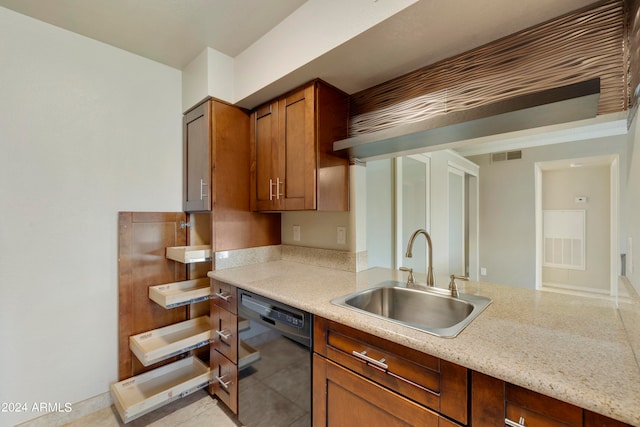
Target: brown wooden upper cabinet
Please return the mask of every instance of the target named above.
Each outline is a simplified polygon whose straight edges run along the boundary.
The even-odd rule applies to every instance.
[[[320,80],[315,80],[302,87],[257,108],[252,112],[250,133],[251,143],[251,210],[256,211],[316,210],[345,211],[349,210],[348,189],[348,159],[333,154],[333,142],[348,137],[349,96]]]
[[[186,113],[183,117],[183,167],[184,171],[183,188],[183,207],[185,212],[200,212],[211,211],[216,193],[214,175],[217,160],[221,162],[237,161],[233,157],[227,154],[229,147],[247,145],[247,113],[238,108],[216,100],[208,100]],[[243,164],[237,164],[233,167],[242,168]]]

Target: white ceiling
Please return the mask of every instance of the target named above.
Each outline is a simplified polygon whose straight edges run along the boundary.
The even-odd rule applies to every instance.
[[[251,107],[267,99],[275,91],[290,88],[316,77],[320,77],[349,93],[354,93],[390,79],[588,5],[595,0],[421,0],[397,14],[299,69],[260,91],[262,93],[238,102],[242,106]],[[174,67],[181,70],[208,46],[234,58],[307,1],[305,0],[0,0],[0,5],[35,18]],[[370,0],[374,2],[393,0]]]

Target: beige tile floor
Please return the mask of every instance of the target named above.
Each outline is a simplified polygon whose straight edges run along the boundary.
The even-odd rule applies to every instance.
[[[200,390],[153,412],[132,421],[125,425],[117,413],[114,406],[108,407],[83,417],[65,425],[67,427],[119,427],[123,426],[132,427],[152,426],[157,427],[235,427],[240,425],[227,411],[224,405],[220,404],[204,390]]]

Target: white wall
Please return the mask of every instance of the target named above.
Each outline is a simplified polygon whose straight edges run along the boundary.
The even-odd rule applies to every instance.
[[[51,403],[74,403],[108,391],[109,384],[117,379],[117,212],[121,210],[181,211],[181,75],[179,71],[43,23],[0,7],[0,215],[0,402]],[[43,414],[28,413],[0,413],[0,425],[11,425]]]
[[[366,228],[368,259],[369,267],[379,267],[394,268],[395,250],[394,252],[395,233],[394,174],[394,170],[392,166],[392,159],[383,159],[366,163],[366,180],[367,202]]]

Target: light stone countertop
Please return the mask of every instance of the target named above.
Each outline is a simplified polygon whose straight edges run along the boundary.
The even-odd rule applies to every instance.
[[[373,286],[385,280],[406,281],[406,273],[385,269],[375,268],[356,273],[287,261],[275,261],[260,264],[209,272],[209,276],[315,314],[370,333],[497,378],[636,426],[640,426],[640,368],[632,347],[637,341],[637,330],[627,331],[614,304],[604,300],[537,291],[482,282],[458,282],[459,292],[488,296],[493,303],[455,338],[443,338],[331,304],[331,299]],[[436,285],[441,288],[448,284],[445,278],[436,278]]]

